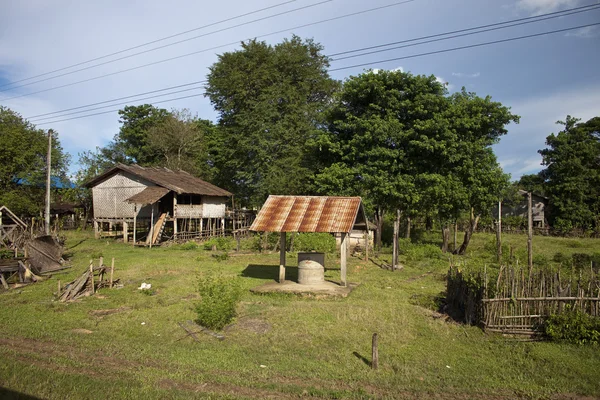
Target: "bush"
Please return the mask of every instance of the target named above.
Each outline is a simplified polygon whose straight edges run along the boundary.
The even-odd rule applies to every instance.
[[[194,250],[198,249],[198,245],[197,243],[192,241],[188,241],[180,246],[180,249],[183,250]]]
[[[569,268],[572,264],[572,258],[566,255],[561,252],[556,252],[553,257],[553,261]]]
[[[203,248],[206,250],[212,250],[213,246],[215,246],[217,250],[222,251],[228,251],[234,249],[236,246],[236,242],[233,238],[229,237],[216,237],[210,239],[203,243]]]
[[[577,344],[593,344],[597,345],[600,341],[600,318],[591,316],[579,311],[569,311],[564,313],[550,316],[544,323],[544,332],[546,336],[555,341]]]
[[[589,268],[592,261],[592,256],[588,254],[582,253],[574,253],[572,256],[572,263],[573,265],[576,269]]]
[[[438,259],[442,258],[443,254],[441,250],[438,246],[430,244],[423,244],[419,245],[413,245],[407,248],[406,252],[407,260],[412,261],[418,261],[426,259]]]
[[[300,233],[295,236],[293,250],[296,251],[313,251],[325,253],[336,253],[336,240],[333,235],[326,233]]]
[[[533,257],[533,264],[538,267],[544,268],[548,267],[550,262],[548,258],[544,255],[540,254],[534,254]]]
[[[218,275],[199,276],[198,283],[198,292],[201,297],[200,302],[196,304],[195,310],[197,315],[196,322],[201,325],[210,329],[220,330],[228,324],[236,315],[236,307],[242,294],[242,290],[240,286],[234,279],[228,278]]]

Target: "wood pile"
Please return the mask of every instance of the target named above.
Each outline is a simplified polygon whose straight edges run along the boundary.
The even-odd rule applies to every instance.
[[[58,296],[60,301],[70,301],[89,296],[95,293],[98,289],[105,288],[112,288],[118,281],[113,280],[114,268],[114,257],[112,261],[110,268],[104,265],[102,256],[98,266],[94,267],[93,260],[90,260],[90,265],[77,279],[67,284],[61,289],[59,284]]]

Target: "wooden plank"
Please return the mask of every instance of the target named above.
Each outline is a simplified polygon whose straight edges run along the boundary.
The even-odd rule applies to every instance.
[[[4,289],[8,290],[9,288],[9,287],[4,277],[3,273],[0,273],[0,281],[1,283],[4,288]]]
[[[168,214],[165,213],[161,214],[156,223],[153,230],[152,241],[151,243],[154,244],[156,243],[158,237],[162,232],[162,228],[165,222],[167,215]]]

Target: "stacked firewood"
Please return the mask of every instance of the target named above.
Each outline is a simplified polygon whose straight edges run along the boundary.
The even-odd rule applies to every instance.
[[[101,257],[98,266],[94,267],[92,259],[88,268],[75,280],[67,284],[61,290],[59,287],[58,296],[60,301],[70,301],[89,296],[93,294],[99,289],[108,287],[112,288],[118,281],[113,280],[114,268],[114,258],[112,259],[111,268],[108,267],[103,264],[103,258]],[[110,276],[106,277],[107,273]]]

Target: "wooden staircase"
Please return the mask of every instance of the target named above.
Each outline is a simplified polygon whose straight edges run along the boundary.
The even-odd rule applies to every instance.
[[[146,245],[152,244],[153,246],[162,235],[169,213],[162,213],[155,223],[154,227],[152,231],[152,235],[149,234],[146,241]]]

